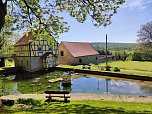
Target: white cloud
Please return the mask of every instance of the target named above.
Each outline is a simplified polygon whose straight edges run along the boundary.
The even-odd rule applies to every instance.
[[[123,8],[129,8],[130,10],[137,9],[142,10],[148,8],[151,4],[152,6],[152,0],[126,0],[126,1],[122,7]]]

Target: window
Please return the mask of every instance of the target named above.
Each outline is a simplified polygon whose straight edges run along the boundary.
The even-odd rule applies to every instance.
[[[29,63],[27,60],[27,67]]]
[[[52,47],[49,47],[49,51],[52,51]]]
[[[82,59],[80,57],[79,62],[80,63],[82,63]]]
[[[64,56],[64,52],[62,51],[60,51],[60,56]]]
[[[97,56],[95,59],[98,60]]]
[[[42,51],[42,46],[38,46],[38,51]]]
[[[23,50],[23,46],[20,46],[20,52],[24,51]]]

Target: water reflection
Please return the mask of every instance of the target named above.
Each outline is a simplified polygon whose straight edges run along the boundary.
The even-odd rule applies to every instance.
[[[48,82],[48,80],[61,77],[62,73],[63,72],[54,71],[56,72],[52,72],[44,74],[33,74],[32,76],[30,75],[23,75],[23,78],[21,75],[15,80],[2,80],[1,78],[0,85],[1,94],[3,92],[5,95],[10,94],[30,93],[44,93],[44,91],[49,90],[55,90],[57,91],[64,90],[68,91],[72,93],[85,93],[108,94],[130,95],[149,96],[151,96],[152,94],[152,83],[147,84],[142,82],[134,82],[133,80],[127,81],[123,79],[112,78],[99,76],[98,77],[94,76],[89,76],[81,74],[72,74],[72,78],[71,85],[67,87],[63,87],[61,82],[51,83]]]

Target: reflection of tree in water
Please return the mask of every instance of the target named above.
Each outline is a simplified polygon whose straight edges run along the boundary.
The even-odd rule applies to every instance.
[[[9,95],[13,94],[17,94],[21,93],[17,91],[17,86],[18,88],[17,83],[13,83],[9,82],[5,83],[7,82],[3,83],[3,81],[0,81],[0,94],[3,95]]]
[[[51,83],[51,87],[50,90],[55,91],[60,91],[60,82],[54,82],[56,83]]]
[[[152,95],[152,85],[141,85],[140,88],[141,91],[143,91],[148,94]]]
[[[68,87],[63,87],[63,91],[67,91],[71,93],[72,89],[70,84]]]

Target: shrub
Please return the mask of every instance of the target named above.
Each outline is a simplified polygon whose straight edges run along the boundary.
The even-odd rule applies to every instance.
[[[22,98],[18,98],[20,99],[17,99],[17,103],[19,104],[23,104],[36,106],[38,103],[37,101],[31,98],[26,99]]]
[[[120,70],[118,67],[114,67],[113,66],[112,71],[117,72],[121,71]]]
[[[13,106],[14,104],[14,100],[5,100],[1,99],[0,103],[1,101],[1,104],[8,106]]]
[[[99,70],[103,71],[104,70],[104,66],[98,66]]]
[[[105,68],[106,71],[111,71],[111,69],[109,68],[112,68],[108,65],[106,65]]]
[[[132,61],[132,55],[130,55],[125,59],[128,61]]]
[[[142,59],[142,54],[138,52],[134,52],[132,55],[132,61],[141,61]]]

